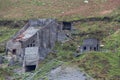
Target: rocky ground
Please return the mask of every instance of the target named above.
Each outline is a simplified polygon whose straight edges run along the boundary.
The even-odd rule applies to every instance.
[[[48,78],[50,80],[94,80],[90,77],[87,76],[89,75],[87,75],[83,72],[79,70],[79,69],[75,67],[65,66],[61,66],[53,70],[49,73]]]

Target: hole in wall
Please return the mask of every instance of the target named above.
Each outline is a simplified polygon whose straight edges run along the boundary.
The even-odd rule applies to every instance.
[[[13,49],[12,52],[13,55],[16,55],[16,49]]]
[[[30,66],[25,66],[25,72],[30,72],[35,70],[36,69],[36,65],[28,65]]]
[[[84,47],[84,50],[86,50],[86,47]]]
[[[71,25],[72,27],[71,22],[63,22],[63,26],[62,30],[71,30]]]

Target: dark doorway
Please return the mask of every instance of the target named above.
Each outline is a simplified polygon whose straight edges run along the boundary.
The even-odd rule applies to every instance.
[[[94,51],[96,51],[96,47],[94,47]]]
[[[84,50],[86,50],[86,46],[85,45]]]
[[[30,72],[35,70],[36,69],[36,65],[28,65],[30,66],[25,66],[25,72]]]
[[[63,26],[62,30],[71,30],[71,22],[63,22]]]
[[[16,55],[16,49],[13,49],[12,54],[15,55]]]
[[[92,49],[92,47],[90,47],[90,52]]]
[[[99,50],[99,45],[97,43],[97,50]]]

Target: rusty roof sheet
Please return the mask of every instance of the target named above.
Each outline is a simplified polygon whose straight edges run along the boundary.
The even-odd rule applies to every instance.
[[[39,31],[41,27],[40,26],[38,27],[30,27],[25,31],[16,38],[16,41],[22,40],[26,40],[33,36],[34,35]]]

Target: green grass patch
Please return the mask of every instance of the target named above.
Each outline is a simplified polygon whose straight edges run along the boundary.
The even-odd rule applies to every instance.
[[[90,75],[97,80],[101,79],[102,80],[102,79],[109,80],[113,78],[114,77],[114,80],[118,79],[115,77],[116,75],[119,76],[120,76],[120,72],[119,74],[120,68],[119,70],[120,64],[119,65],[120,59],[120,57],[119,59],[118,53],[113,53],[111,52],[107,53],[101,52],[103,53],[99,52],[89,52],[91,53],[86,53],[82,55],[78,58],[73,61],[73,64],[77,65],[81,68],[82,68]]]
[[[20,28],[13,28],[2,26],[4,27],[0,27],[0,52],[3,52],[5,47],[5,42],[16,33],[19,29]]]
[[[1,28],[0,31],[0,35],[1,33],[0,38],[0,43],[6,41],[7,40],[15,34],[19,29],[18,28],[14,28],[4,27],[0,27]]]
[[[119,43],[120,45],[120,39],[119,34],[120,36],[120,30],[118,29],[115,33],[109,36],[104,39],[105,48],[115,51],[119,51],[120,47]]]
[[[0,80],[7,80],[4,78],[12,76],[12,72],[13,73],[11,68],[9,67],[5,67],[7,68],[0,68]]]

